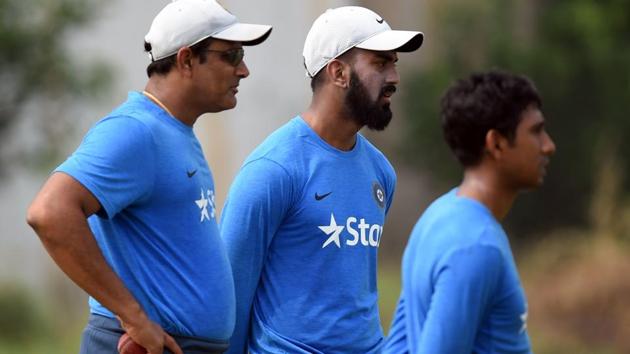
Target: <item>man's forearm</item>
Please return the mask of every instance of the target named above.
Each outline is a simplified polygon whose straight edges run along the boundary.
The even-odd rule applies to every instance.
[[[99,248],[84,216],[80,215],[78,220],[52,222],[52,225],[42,225],[35,228],[47,251],[63,272],[81,288],[124,321],[129,323],[147,320],[142,308],[106,261]]]

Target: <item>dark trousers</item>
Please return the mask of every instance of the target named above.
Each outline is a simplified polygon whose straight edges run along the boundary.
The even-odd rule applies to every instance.
[[[103,316],[92,314],[89,317],[88,323],[83,332],[81,341],[80,354],[118,354],[117,345],[119,339],[124,332],[117,320]],[[228,349],[228,342],[210,341],[193,337],[171,335],[186,354],[220,354]],[[172,354],[169,350],[165,349],[163,354]]]

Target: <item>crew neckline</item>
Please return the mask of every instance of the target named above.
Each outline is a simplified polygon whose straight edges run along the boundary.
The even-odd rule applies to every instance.
[[[189,133],[193,133],[193,127],[185,124],[164,109],[155,102],[141,92],[139,91],[133,91],[129,93],[130,98],[134,98],[139,101],[147,107],[155,117],[171,125],[184,132]]]
[[[337,148],[333,146],[328,143],[317,134],[313,129],[304,119],[301,115],[297,115],[293,120],[298,125],[298,129],[307,136],[309,136],[316,145],[333,154],[340,157],[349,158],[356,156],[362,148],[363,144],[363,136],[357,132],[356,137],[356,142],[351,150],[342,150]]]
[[[477,209],[479,209],[489,216],[498,223],[496,219],[489,208],[484,204],[477,200],[476,199],[461,195],[458,194],[460,187],[454,187],[449,193],[458,201],[462,203],[466,203],[467,204],[472,205]]]

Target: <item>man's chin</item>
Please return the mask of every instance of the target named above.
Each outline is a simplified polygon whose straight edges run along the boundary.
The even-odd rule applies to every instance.
[[[391,120],[391,118],[385,121],[381,122],[367,124],[367,126],[370,130],[379,131],[383,131],[389,124]]]
[[[223,110],[227,110],[235,108],[237,104],[237,98],[234,96],[227,100],[223,108]]]
[[[392,119],[392,114],[391,109],[390,111],[388,107],[383,107],[384,114],[375,121],[373,122],[368,122],[367,126],[370,130],[381,131],[382,131],[388,126]]]
[[[522,187],[521,185],[520,191],[523,192],[527,192],[535,190],[543,186],[544,184],[544,177],[540,177],[538,180],[529,182],[530,183],[524,183]]]
[[[237,102],[236,98],[233,98],[233,99],[222,103],[222,104],[214,106],[214,107],[209,109],[204,113],[216,113],[235,108]]]

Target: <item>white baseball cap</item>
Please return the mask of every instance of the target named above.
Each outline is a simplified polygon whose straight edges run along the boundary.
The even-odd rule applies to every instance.
[[[424,37],[423,32],[392,30],[382,17],[368,9],[356,6],[346,6],[327,10],[315,20],[306,38],[303,51],[304,63],[308,76],[313,77],[331,61],[354,47],[377,51],[388,51],[409,52],[417,50],[422,44]]]
[[[245,45],[256,45],[262,43],[270,34],[272,27],[267,25],[239,23],[236,17],[225,9],[214,0],[174,0],[162,9],[154,19],[150,28],[144,39],[151,47],[149,54],[152,62],[175,54],[182,47],[191,46],[209,37],[230,41],[238,41]]]

